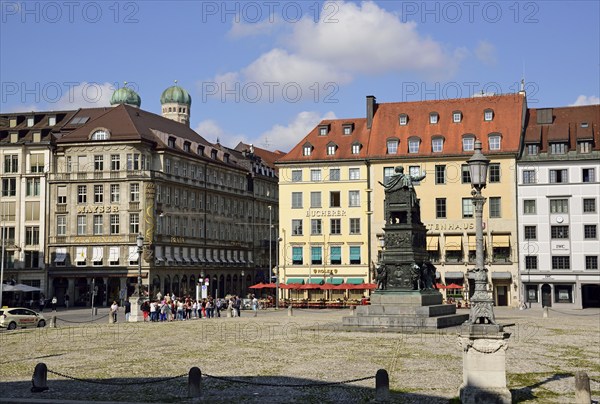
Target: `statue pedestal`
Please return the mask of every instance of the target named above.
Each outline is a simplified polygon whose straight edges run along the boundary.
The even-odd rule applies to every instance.
[[[143,313],[141,310],[141,305],[145,302],[146,298],[141,298],[135,295],[129,296],[129,301],[131,305],[131,311],[129,319],[129,322],[144,322]]]
[[[459,396],[463,404],[490,403],[511,404],[511,394],[506,385],[506,367],[505,355],[510,334],[503,332],[502,326],[485,324],[466,324],[461,327],[458,341],[463,350],[463,382],[459,389]]]
[[[468,319],[468,314],[456,314],[456,305],[442,304],[442,295],[437,291],[387,291],[377,291],[371,295],[371,304],[366,306],[357,306],[354,316],[343,317],[342,326],[367,331],[412,331],[416,328],[436,329],[460,325]]]

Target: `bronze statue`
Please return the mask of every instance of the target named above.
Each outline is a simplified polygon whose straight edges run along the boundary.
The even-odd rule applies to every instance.
[[[414,187],[413,182],[417,182],[423,180],[426,176],[425,172],[421,175],[413,176],[409,174],[404,174],[404,168],[401,166],[395,166],[395,173],[389,177],[385,184],[381,182],[379,182],[385,189],[385,193],[391,193],[399,191],[404,189],[409,191],[411,195],[411,204],[414,204],[416,201],[416,192],[414,191]]]
[[[380,290],[385,290],[387,287],[387,275],[388,277],[387,269],[385,265],[381,263],[377,263],[376,266],[376,271],[377,289]]]

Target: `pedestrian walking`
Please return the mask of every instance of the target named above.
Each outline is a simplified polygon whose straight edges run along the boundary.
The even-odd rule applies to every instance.
[[[254,312],[254,317],[257,317],[258,309],[258,300],[255,295],[252,295],[252,308]]]
[[[53,312],[56,312],[57,299],[54,295],[51,301],[51,308]]]
[[[128,322],[130,321],[131,307],[131,302],[130,304],[129,300],[125,300],[124,305],[125,317],[125,321]]]
[[[113,319],[113,323],[117,323],[117,319],[118,305],[116,301],[113,301],[113,302],[110,308],[110,314],[112,315]]]
[[[68,294],[69,293],[65,294],[64,299],[66,309],[70,308],[69,307],[69,303],[70,299]]]

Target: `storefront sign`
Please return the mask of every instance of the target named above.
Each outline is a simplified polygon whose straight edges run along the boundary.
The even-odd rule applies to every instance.
[[[447,231],[470,230],[475,230],[475,225],[474,221],[465,221],[463,222],[457,222],[451,223],[453,222],[433,223],[426,223],[426,227],[428,230],[439,231]]]
[[[346,216],[346,211],[344,210],[339,209],[337,210],[310,210],[306,211],[306,217],[337,217]]]
[[[119,212],[119,206],[115,205],[107,206],[95,206],[90,205],[86,206],[78,206],[77,208],[77,212],[78,214],[89,213],[115,213]]]
[[[316,268],[312,270],[314,274],[337,274],[339,270],[335,269],[316,269]]]

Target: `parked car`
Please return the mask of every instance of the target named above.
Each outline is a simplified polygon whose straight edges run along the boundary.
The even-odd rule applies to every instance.
[[[13,330],[19,327],[21,328],[32,327],[45,327],[46,323],[45,317],[39,313],[27,308],[2,308],[0,311],[0,327],[6,328],[9,330]]]

